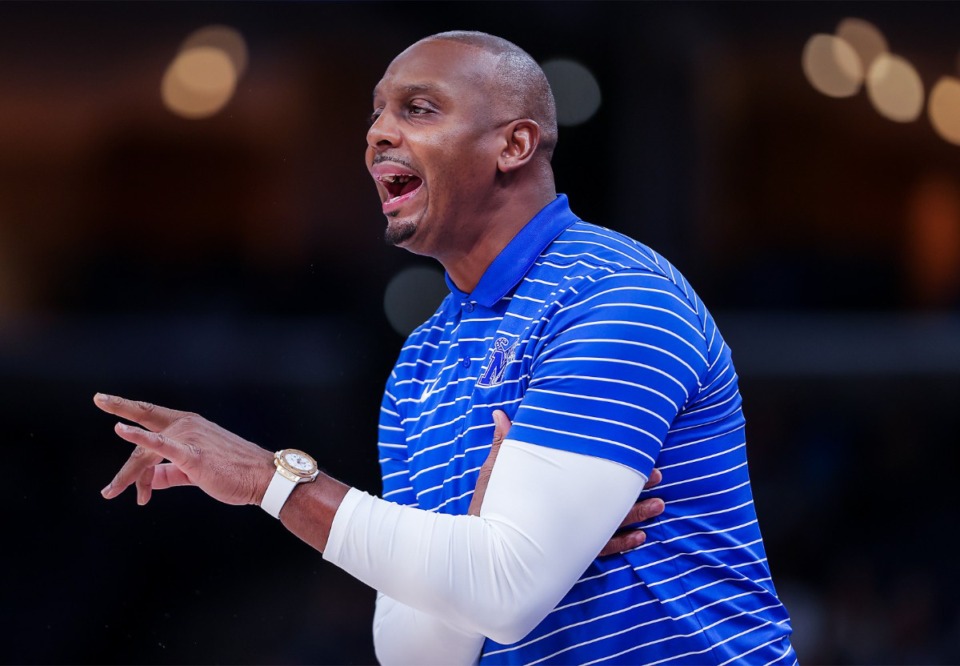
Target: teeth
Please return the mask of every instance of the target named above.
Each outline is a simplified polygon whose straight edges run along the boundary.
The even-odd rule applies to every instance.
[[[391,174],[389,175],[385,175],[381,177],[381,181],[385,182],[405,184],[411,180],[412,176],[409,175]]]

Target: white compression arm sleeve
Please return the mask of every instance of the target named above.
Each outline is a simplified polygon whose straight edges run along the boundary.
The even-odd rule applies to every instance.
[[[480,517],[443,515],[390,503],[354,489],[348,492],[333,521],[324,558],[403,605],[447,622],[462,632],[482,635],[507,644],[518,641],[537,625],[572,586],[617,527],[647,481],[641,473],[608,460],[507,440],[502,446],[485,495]],[[409,621],[398,613],[398,621]]]
[[[459,629],[439,617],[414,609],[378,592],[373,625],[374,646],[378,662],[383,666],[452,666],[476,664],[485,638],[479,633]]]

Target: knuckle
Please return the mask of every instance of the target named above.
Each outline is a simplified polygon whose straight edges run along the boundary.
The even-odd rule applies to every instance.
[[[175,418],[173,423],[179,431],[189,432],[198,430],[202,420],[202,417],[195,413],[185,413]]]
[[[153,412],[155,409],[155,405],[151,403],[143,401],[137,401],[136,403],[137,407],[143,411],[148,412]]]

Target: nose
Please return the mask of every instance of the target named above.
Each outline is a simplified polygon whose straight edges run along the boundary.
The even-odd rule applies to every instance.
[[[367,131],[367,142],[369,147],[375,150],[381,150],[392,147],[396,147],[399,144],[400,138],[396,123],[391,114],[383,110]]]

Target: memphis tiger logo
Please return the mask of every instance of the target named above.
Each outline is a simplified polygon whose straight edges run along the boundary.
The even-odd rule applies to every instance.
[[[493,347],[490,352],[490,360],[485,370],[478,380],[476,385],[486,388],[493,387],[499,385],[503,382],[505,370],[509,363],[514,359],[516,350],[517,342],[515,341],[511,344],[508,338],[504,337],[498,337],[495,341]]]

